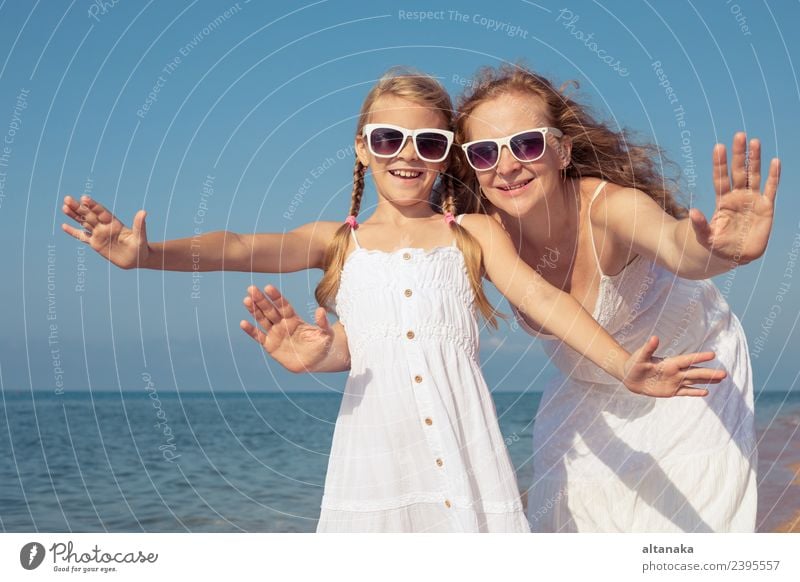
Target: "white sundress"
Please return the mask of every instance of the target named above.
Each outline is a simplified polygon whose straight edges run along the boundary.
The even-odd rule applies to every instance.
[[[351,357],[351,368],[335,428],[317,532],[529,532],[514,471],[498,422],[494,404],[480,369],[478,355],[479,330],[462,252],[455,245],[430,249],[406,248],[391,252],[363,249],[352,230],[356,248],[345,261],[334,309],[346,329]]]
[[[753,532],[756,524],[756,455],[752,379],[747,343],[741,325],[712,281],[683,279],[640,256],[614,277],[602,275],[593,316],[628,352],[636,350],[653,334],[661,340],[655,356],[671,356],[689,352],[714,351],[718,359],[702,365],[721,365],[729,374],[721,384],[711,385],[707,397],[648,398],[631,393],[622,384],[552,336],[545,336],[544,349],[560,371],[543,392],[533,431],[534,475],[528,498],[528,517],[533,532]],[[519,317],[520,324],[530,333],[537,334]],[[592,202],[604,185],[605,181],[596,188]]]

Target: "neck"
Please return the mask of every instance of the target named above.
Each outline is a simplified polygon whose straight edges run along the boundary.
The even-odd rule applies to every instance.
[[[439,215],[432,209],[430,204],[427,200],[410,203],[399,203],[379,196],[376,208],[370,219],[377,222],[393,224],[398,226],[402,226],[410,221],[429,218]]]

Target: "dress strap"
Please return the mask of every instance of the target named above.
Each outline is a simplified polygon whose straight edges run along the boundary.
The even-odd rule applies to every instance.
[[[358,241],[357,237],[355,233],[355,229],[351,228],[350,231],[354,242],[357,249],[360,249],[361,247]]]
[[[604,275],[603,271],[601,267],[599,257],[596,246],[591,219],[591,210],[594,202],[601,190],[606,186],[608,181],[602,180],[595,189],[590,200],[588,211],[590,238],[595,259],[598,271],[601,275]]]

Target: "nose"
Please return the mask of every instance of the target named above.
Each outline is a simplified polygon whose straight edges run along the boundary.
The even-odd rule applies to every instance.
[[[408,136],[405,141],[403,145],[396,156],[408,160],[414,160],[418,157],[416,151],[413,141],[414,138],[412,136]]]
[[[501,149],[499,156],[498,164],[496,170],[498,174],[503,175],[513,173],[521,168],[521,164],[513,155],[505,144]]]

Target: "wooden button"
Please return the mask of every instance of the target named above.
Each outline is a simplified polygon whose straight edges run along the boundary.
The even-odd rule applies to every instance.
[[[445,502],[444,503],[447,508],[450,508],[451,506],[451,502],[449,500],[445,500]]]
[[[425,423],[430,426],[433,422],[431,418],[430,417],[426,417],[428,418],[425,418]]]
[[[411,289],[407,289],[404,291],[404,295],[407,297],[411,297],[412,295],[412,291]]]
[[[405,252],[402,256],[404,260],[410,260],[411,258],[411,254],[407,252]]]
[[[406,335],[409,340],[414,339],[415,335],[413,331],[408,331]]]
[[[436,459],[436,463],[439,467],[443,466],[443,460],[441,459]]]
[[[421,375],[417,375],[414,377],[414,381],[417,383],[421,383],[423,380],[422,376]]]

